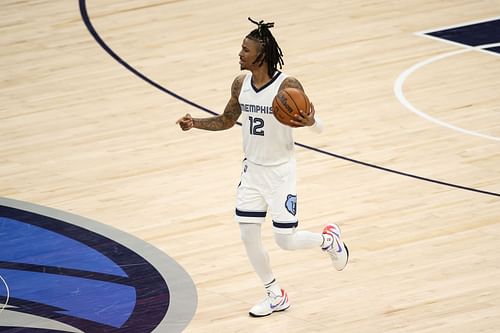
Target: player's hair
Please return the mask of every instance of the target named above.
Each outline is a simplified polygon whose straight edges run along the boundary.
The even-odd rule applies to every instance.
[[[262,20],[258,22],[253,20],[248,16],[248,20],[257,25],[257,28],[252,31],[245,37],[256,41],[261,44],[261,50],[254,63],[259,63],[259,66],[266,62],[268,66],[268,73],[271,78],[277,70],[278,66],[281,69],[284,62],[282,57],[283,55],[281,50],[278,44],[269,29],[270,28],[274,27],[274,22],[266,23]]]

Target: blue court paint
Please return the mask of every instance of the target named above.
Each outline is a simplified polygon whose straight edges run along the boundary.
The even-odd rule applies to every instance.
[[[40,326],[45,319],[88,333],[117,332],[134,333],[167,332],[180,333],[193,317],[197,301],[196,290],[188,274],[169,257],[147,243],[115,229],[81,217],[52,209],[4,198],[0,198],[0,273],[3,282],[0,286],[0,304],[7,304],[1,314],[3,318],[29,318],[36,321],[24,322],[27,327],[9,326],[6,320],[0,322],[0,332],[27,332],[37,326],[38,317]],[[37,332],[47,332],[41,328]]]
[[[90,247],[80,242],[52,231],[27,223],[23,223],[19,221],[2,217],[0,215],[0,243],[4,249],[10,249],[10,251],[0,251],[0,262],[13,262],[37,265],[49,266],[90,271],[126,277],[125,272],[117,265],[107,257]],[[60,255],[64,250],[71,254],[70,258]]]
[[[426,33],[427,35],[461,44],[469,46],[475,46],[491,44],[500,42],[500,18],[487,21],[471,24],[434,31]],[[486,48],[485,50],[493,52],[500,53],[500,47],[494,47],[490,48]]]
[[[136,295],[134,287],[110,282],[86,278],[74,277],[65,275],[34,272],[12,269],[0,269],[0,274],[7,282],[9,287],[11,303],[20,304],[24,301],[28,301],[33,304],[42,304],[56,309],[53,315],[61,314],[65,316],[77,318],[90,321],[114,328],[120,328],[130,318],[136,304]],[[0,288],[0,296],[6,296]],[[36,311],[37,307],[31,306]]]

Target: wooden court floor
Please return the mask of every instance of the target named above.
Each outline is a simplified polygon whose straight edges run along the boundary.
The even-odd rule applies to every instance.
[[[168,254],[190,274],[198,289],[198,308],[185,333],[228,332],[388,332],[499,332],[500,321],[500,54],[473,49],[450,55],[464,46],[421,36],[419,32],[492,19],[499,16],[500,1],[304,1],[86,0],[92,26],[113,52],[144,77],[135,74],[111,57],[96,41],[83,23],[78,1],[57,0],[3,1],[0,8],[0,196],[51,207],[89,218],[139,237]],[[320,250],[285,252],[274,244],[269,223],[262,234],[276,275],[289,294],[293,306],[288,311],[262,319],[249,318],[246,311],[263,296],[261,285],[247,260],[233,213],[242,156],[240,127],[223,132],[181,131],[174,122],[186,112],[200,118],[209,114],[169,95],[162,87],[219,114],[229,97],[229,86],[239,71],[237,56],[242,39],[253,27],[247,17],[276,22],[273,32],[284,52],[285,72],[300,79],[326,127],[321,136],[302,128],[295,131],[296,142],[317,150],[297,147],[300,228],[319,232],[327,221],[340,224],[352,254],[346,271],[336,272]],[[404,79],[399,96],[394,86],[403,73],[417,64],[422,64]],[[376,168],[372,165],[416,176],[412,177]],[[409,104],[423,114],[411,112]]]

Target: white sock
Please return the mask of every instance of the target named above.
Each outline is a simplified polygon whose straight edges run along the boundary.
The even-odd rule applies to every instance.
[[[267,284],[264,285],[266,290],[271,292],[275,295],[277,296],[281,296],[282,294],[281,289],[279,285],[275,279],[272,280],[272,281]]]

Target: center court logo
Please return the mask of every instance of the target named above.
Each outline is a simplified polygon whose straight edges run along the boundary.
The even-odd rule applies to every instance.
[[[0,332],[125,332],[130,333],[167,332],[181,332],[191,319],[196,308],[196,290],[188,274],[168,256],[146,243],[127,234],[90,220],[48,208],[0,198],[0,243],[2,247],[0,254]]]

